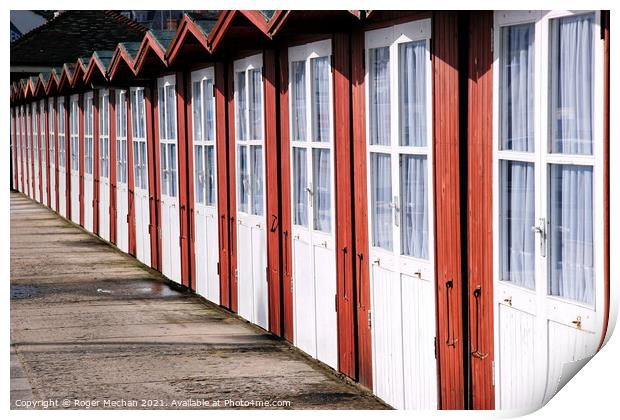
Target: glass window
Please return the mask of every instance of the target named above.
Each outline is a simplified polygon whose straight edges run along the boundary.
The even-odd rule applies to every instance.
[[[203,108],[204,112],[205,140],[209,141],[213,141],[215,138],[214,125],[215,127],[215,113],[214,106],[213,85],[213,81],[210,79],[206,79],[202,81],[203,91]]]
[[[293,224],[308,227],[308,200],[307,187],[308,189],[307,176],[306,149],[294,147],[292,155],[293,161],[292,163],[293,167]]]
[[[389,47],[382,47],[380,48],[374,48],[369,50],[369,84],[370,138],[370,144],[385,145],[390,145],[390,106],[390,60]]]
[[[194,159],[195,181],[195,198],[196,202],[204,204],[205,199],[204,195],[205,189],[205,173],[204,166],[203,145],[194,145]]]
[[[192,102],[193,114],[192,118],[193,126],[193,138],[194,142],[198,142],[203,140],[202,113],[202,105],[201,82],[197,81],[192,84],[193,88],[192,93]]]
[[[426,40],[399,44],[399,71],[400,93],[400,146],[426,146],[427,141],[426,114],[427,97],[426,88]]]
[[[330,116],[329,105],[330,93],[329,84],[330,68],[329,57],[325,56],[311,59],[310,62],[312,77],[311,93],[312,127],[313,141],[326,142],[330,142]]]
[[[205,196],[205,204],[211,206],[215,205],[215,157],[214,146],[205,146],[205,150],[206,152],[205,157],[206,161],[205,165],[206,169],[205,180],[205,185],[206,189]]]
[[[371,212],[372,243],[374,247],[378,247],[390,251],[392,250],[392,204],[391,156],[389,154],[379,153],[370,153]]]
[[[325,232],[331,232],[331,170],[330,149],[313,149],[313,182],[314,190],[312,195],[314,211],[314,229]]]
[[[249,108],[248,106],[249,114],[250,138],[254,140],[260,140],[263,138],[262,131],[262,76],[261,69],[252,69],[248,71],[249,83]]]
[[[238,145],[238,156],[238,193],[239,211],[248,213],[249,189],[249,178],[247,158],[247,146]]]
[[[251,168],[251,188],[252,206],[251,210],[254,215],[263,215],[263,165],[262,146],[250,146]]]
[[[236,106],[235,118],[236,122],[236,138],[239,140],[243,140],[247,139],[247,135],[246,114],[247,110],[246,99],[246,81],[245,72],[241,71],[236,73]]]
[[[428,199],[427,160],[426,156],[403,154],[400,157],[400,200],[402,204],[400,210],[401,254],[423,259],[428,259],[428,242],[429,238],[428,225]]]
[[[291,97],[292,119],[292,136],[294,141],[305,141],[307,136],[306,133],[306,93],[305,70],[305,61],[297,61],[291,63]]]

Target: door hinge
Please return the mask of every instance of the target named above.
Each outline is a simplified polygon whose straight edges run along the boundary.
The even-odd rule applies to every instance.
[[[491,26],[490,31],[491,31],[490,42],[491,43],[490,48],[491,55],[493,55],[494,49],[494,45],[495,39],[494,35],[495,35],[493,26],[492,28]]]
[[[338,312],[338,296],[339,295],[335,294],[335,311]]]
[[[367,315],[367,320],[369,329],[370,328],[372,327],[372,321],[371,310],[368,310]]]
[[[238,268],[236,268],[235,271],[235,279],[238,280]]]
[[[219,277],[220,274],[220,264],[218,261],[217,266],[217,273]]]
[[[491,363],[492,369],[492,386],[495,386],[495,363],[494,359]]]
[[[437,337],[434,337],[433,341],[434,351],[434,356],[436,360],[437,358]]]

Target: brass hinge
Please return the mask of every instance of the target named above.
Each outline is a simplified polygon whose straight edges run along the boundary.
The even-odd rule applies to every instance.
[[[372,327],[372,323],[371,310],[368,310],[367,315],[368,327],[370,328]]]

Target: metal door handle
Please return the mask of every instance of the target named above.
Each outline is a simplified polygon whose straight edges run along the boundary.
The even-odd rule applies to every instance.
[[[546,228],[546,218],[539,218],[539,222],[538,226],[532,226],[532,230],[534,233],[539,235],[540,249],[540,253],[542,257],[546,257],[546,241],[547,237]]]
[[[481,294],[481,286],[478,286],[474,289],[473,293],[475,300],[476,322],[476,329],[475,348],[473,352],[472,351],[472,356],[478,358],[482,360],[488,356],[488,353],[482,353],[479,351],[480,345],[479,341],[480,337],[480,312],[479,308],[480,304],[479,301]]]
[[[571,322],[574,324],[577,329],[581,329],[582,325],[582,321],[581,316],[577,316],[577,318]]]
[[[512,307],[512,296],[509,297],[504,299],[504,302],[508,304],[508,305]]]
[[[454,324],[451,329],[450,324],[450,313],[451,315],[450,306],[450,299],[451,291],[453,288],[453,280],[449,279],[451,280],[446,281],[445,285],[446,289],[446,297],[447,319],[447,332],[446,345],[450,347],[456,347],[456,343],[458,342],[458,339],[454,337]]]

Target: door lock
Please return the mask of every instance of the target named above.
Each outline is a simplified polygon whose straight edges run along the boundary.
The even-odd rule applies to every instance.
[[[576,328],[577,329],[581,329],[582,325],[582,323],[581,316],[577,316],[577,318],[571,322],[574,324]]]

